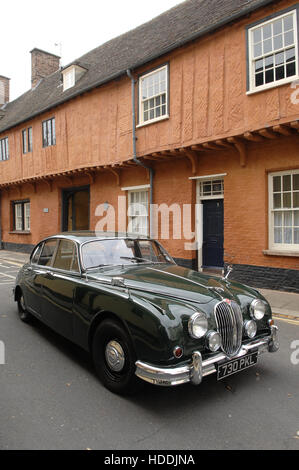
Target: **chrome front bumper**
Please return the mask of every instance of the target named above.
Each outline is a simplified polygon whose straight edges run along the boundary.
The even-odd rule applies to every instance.
[[[224,353],[220,353],[204,361],[200,352],[196,351],[192,354],[192,361],[188,364],[183,366],[163,368],[154,366],[140,361],[136,361],[136,375],[141,379],[156,385],[165,386],[174,386],[189,382],[198,385],[202,382],[202,378],[216,372],[216,364],[226,360],[230,360],[238,358],[247,354],[252,350],[257,349],[259,355],[265,352],[275,352],[279,349],[278,334],[278,330],[276,326],[271,326],[271,335],[265,337],[261,339],[254,340],[242,347],[238,354],[233,357],[227,357]]]

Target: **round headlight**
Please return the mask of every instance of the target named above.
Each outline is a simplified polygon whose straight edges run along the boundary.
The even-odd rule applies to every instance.
[[[207,338],[207,345],[210,350],[210,351],[215,352],[220,349],[221,345],[221,338],[219,333],[214,331],[212,331],[208,333]]]
[[[255,337],[257,332],[257,325],[255,321],[253,320],[249,320],[245,322],[244,327],[246,335],[251,339]]]
[[[188,325],[189,333],[193,338],[198,339],[202,338],[207,332],[208,328],[208,322],[204,314],[200,312],[193,314],[189,321]]]
[[[256,320],[260,320],[264,317],[266,309],[265,303],[261,300],[260,299],[257,299],[253,300],[250,306],[250,312],[252,317]]]

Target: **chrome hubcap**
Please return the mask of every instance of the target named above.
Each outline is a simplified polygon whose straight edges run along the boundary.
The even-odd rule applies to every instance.
[[[124,352],[122,347],[117,341],[113,340],[106,345],[105,355],[107,363],[111,370],[116,371],[114,372],[119,372],[123,369],[125,362],[125,357]]]

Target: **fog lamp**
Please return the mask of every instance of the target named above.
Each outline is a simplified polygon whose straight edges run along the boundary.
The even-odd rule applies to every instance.
[[[211,350],[209,351],[215,352],[220,349],[221,345],[221,337],[219,333],[214,331],[212,331],[207,334],[207,347]]]
[[[257,325],[255,321],[253,320],[249,320],[244,323],[244,329],[247,336],[251,339],[255,337],[257,332]]]

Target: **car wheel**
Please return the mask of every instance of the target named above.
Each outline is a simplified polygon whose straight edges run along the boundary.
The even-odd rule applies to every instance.
[[[18,306],[18,311],[19,317],[22,321],[26,323],[30,322],[30,321],[32,317],[31,315],[26,309],[24,297],[22,291],[20,294],[17,302]]]
[[[108,318],[102,322],[97,328],[93,338],[92,349],[92,354],[95,368],[100,379],[105,386],[112,392],[120,394],[132,394],[138,391],[141,382],[135,374],[136,367],[135,363],[137,359],[130,338],[122,326],[117,322]]]

